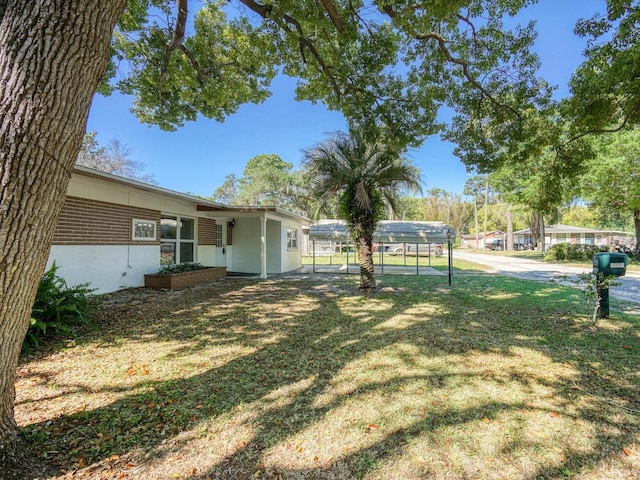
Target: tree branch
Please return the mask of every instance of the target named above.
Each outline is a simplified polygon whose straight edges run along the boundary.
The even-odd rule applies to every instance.
[[[316,60],[323,74],[330,82],[333,90],[339,101],[342,96],[341,90],[335,77],[314,44],[305,34],[300,22],[288,14],[284,13],[278,18],[274,15],[272,6],[259,3],[254,0],[238,0],[244,5],[265,19],[273,20],[281,29],[288,33],[296,35],[300,46],[301,54],[304,64],[306,60],[304,53],[304,49],[308,50]]]
[[[511,111],[516,117],[520,118],[520,113],[510,105],[504,104],[494,97],[494,95],[485,88],[470,71],[470,64],[464,60],[453,56],[447,45],[448,41],[441,35],[435,32],[423,33],[425,34],[413,33],[415,39],[423,41],[430,40],[435,40],[438,44],[438,48],[444,55],[448,62],[460,67],[466,80],[484,95],[492,103],[500,108]],[[382,11],[394,21],[396,17],[396,12],[389,6],[385,6]],[[473,25],[469,19],[458,14],[457,18],[469,24],[473,28]],[[475,29],[473,29],[473,30],[475,36]]]
[[[456,14],[456,17],[461,21],[467,24],[471,29],[472,33],[472,36],[475,40],[476,34],[476,30],[475,26],[468,17],[463,16],[460,14]]]
[[[171,39],[166,46],[161,69],[161,76],[163,76],[167,69],[171,55],[177,49],[183,45],[186,29],[186,24],[188,16],[188,0],[177,0],[178,14],[175,28]]]
[[[337,10],[337,6],[333,0],[320,0],[332,21],[336,29],[340,34],[344,34],[346,31],[344,24]]]
[[[573,137],[563,144],[562,147],[563,147],[586,136],[594,134],[615,133],[620,131],[624,129],[627,125],[629,119],[628,114],[625,113],[623,120],[621,124],[615,127],[606,129],[597,129],[589,130]]]
[[[181,42],[177,48],[187,57],[190,62],[196,73],[197,80],[201,87],[203,87],[205,82],[205,74],[201,68],[199,63],[191,51],[189,51]],[[215,71],[213,75],[219,76],[219,71]]]

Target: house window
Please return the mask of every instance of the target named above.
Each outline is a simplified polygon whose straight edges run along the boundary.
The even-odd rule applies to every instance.
[[[298,231],[295,229],[287,229],[287,248],[290,249],[297,249],[298,247]]]
[[[595,234],[593,233],[585,233],[585,239],[584,243],[587,245],[592,245],[594,244]]]
[[[163,264],[195,262],[195,219],[176,216],[162,216],[161,221],[161,263]]]
[[[152,220],[134,219],[132,221],[132,240],[137,241],[154,241],[156,238],[156,221]]]
[[[216,224],[216,247],[223,247],[223,226],[220,224]]]

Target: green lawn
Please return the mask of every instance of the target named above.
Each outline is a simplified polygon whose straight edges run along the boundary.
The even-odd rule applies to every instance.
[[[449,288],[444,277],[380,275],[380,288],[372,294],[357,290],[358,275],[270,280],[236,279],[170,293],[134,289],[102,297],[96,320],[101,328],[21,362],[16,389],[16,417],[23,435],[41,455],[68,472],[59,478],[121,479],[401,479],[636,479],[640,470],[640,318],[612,311],[611,319],[588,322],[578,292],[567,287],[481,274],[458,275]]]

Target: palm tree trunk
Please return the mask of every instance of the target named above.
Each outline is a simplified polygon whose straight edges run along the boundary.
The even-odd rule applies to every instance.
[[[357,245],[360,269],[360,289],[372,289],[376,287],[376,284],[372,251],[372,235],[363,235],[358,238]]]

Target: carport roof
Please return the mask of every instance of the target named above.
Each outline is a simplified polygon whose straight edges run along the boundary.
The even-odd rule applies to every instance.
[[[443,222],[411,221],[380,221],[374,233],[372,241],[384,243],[446,243],[455,239],[455,230]],[[335,220],[333,221],[324,221],[309,227],[309,236],[311,240],[318,240],[344,242],[353,241],[344,221]]]

